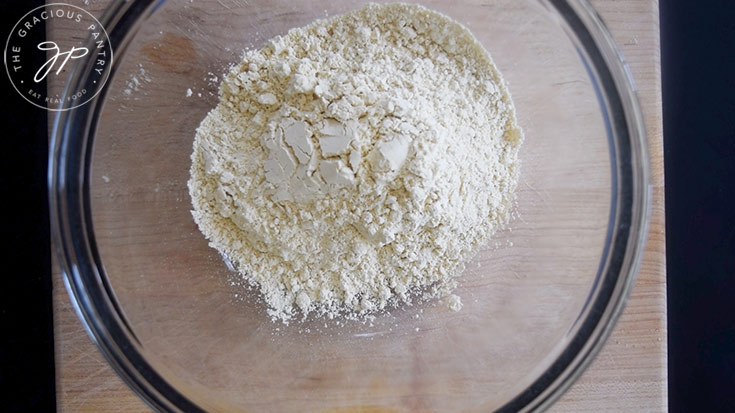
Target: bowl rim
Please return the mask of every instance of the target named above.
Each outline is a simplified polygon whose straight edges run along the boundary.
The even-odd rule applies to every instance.
[[[583,372],[600,350],[621,314],[638,272],[647,234],[651,191],[648,153],[643,120],[631,74],[611,35],[599,16],[587,0],[537,0],[554,15],[574,44],[594,84],[607,130],[610,152],[612,187],[610,215],[606,243],[594,285],[581,313],[565,338],[566,345],[553,362],[529,385],[496,411],[505,412],[544,410],[560,397]],[[92,144],[108,87],[103,92],[86,104],[71,111],[57,112],[51,134],[48,183],[52,240],[72,303],[89,336],[119,376],[152,408],[162,411],[205,411],[170,383],[145,359],[140,342],[123,314],[105,274],[93,232],[89,184]],[[107,69],[113,77],[128,46],[143,23],[166,0],[114,0],[100,19],[115,47],[117,58]],[[93,69],[91,61],[76,64],[62,96],[91,82],[89,75]]]

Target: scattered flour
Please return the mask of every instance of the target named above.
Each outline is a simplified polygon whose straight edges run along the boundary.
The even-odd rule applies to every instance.
[[[261,50],[246,52],[241,63],[234,66],[222,80],[219,104],[203,121],[196,132],[189,185],[194,219],[212,246],[232,260],[245,280],[260,289],[272,318],[286,322],[300,315],[369,317],[377,311],[416,299],[443,297],[451,310],[458,311],[463,302],[451,293],[466,262],[508,218],[518,177],[517,156],[522,137],[508,92],[489,55],[467,29],[447,17],[416,5],[372,5],[292,31],[272,40]]]
[[[463,305],[460,297],[454,294],[453,294],[449,296],[448,296],[446,300],[448,308],[453,311],[460,311]]]
[[[134,92],[140,91],[141,86],[143,82],[150,83],[152,80],[146,71],[141,63],[139,63],[137,71],[135,72],[125,84],[126,87],[123,91],[124,95],[129,96]]]

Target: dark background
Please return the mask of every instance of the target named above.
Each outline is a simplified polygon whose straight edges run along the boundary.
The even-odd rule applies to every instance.
[[[0,207],[2,205],[0,259],[3,268],[0,274],[0,380],[0,412],[50,412],[55,410],[53,334],[48,211],[46,194],[47,122],[48,112],[32,105],[21,97],[13,88],[3,66],[0,72],[0,152]],[[3,49],[8,35],[15,24],[24,14],[44,3],[38,0],[0,0],[0,39]],[[36,44],[44,40],[45,34],[41,25],[29,32],[29,40]],[[43,61],[25,67],[40,67]]]
[[[662,51],[662,72],[666,203],[669,376],[670,412],[706,412],[735,411],[735,201],[735,38],[735,0],[706,1],[662,0],[660,4]]]
[[[671,412],[698,412],[735,411],[735,201],[735,63],[735,0],[708,1],[666,0],[661,2],[661,26],[664,126],[664,149],[666,185],[666,255],[668,272],[669,362],[669,404]]]
[[[666,204],[669,374],[669,407],[671,412],[735,412],[735,201],[735,38],[735,0],[660,0]],[[47,130],[47,112],[34,107],[17,95],[7,79],[0,79],[2,103],[2,161],[0,165],[0,191],[4,213],[1,224],[3,239],[0,258],[4,268],[0,277],[0,387],[5,395],[0,398],[0,411],[54,411],[55,407],[49,235],[46,188]],[[41,2],[37,0],[0,0],[0,32],[2,39],[21,16]]]

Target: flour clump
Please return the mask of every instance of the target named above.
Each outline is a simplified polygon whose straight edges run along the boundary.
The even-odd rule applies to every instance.
[[[222,80],[219,103],[202,122],[195,137],[189,186],[195,221],[212,246],[232,260],[243,278],[261,291],[271,318],[288,321],[299,315],[365,317],[383,309],[421,297],[448,297],[451,310],[462,308],[460,298],[450,295],[466,262],[509,217],[518,175],[518,152],[522,139],[511,98],[489,55],[466,28],[447,17],[417,5],[395,4],[370,6],[297,29],[273,39],[262,49],[247,52]]]

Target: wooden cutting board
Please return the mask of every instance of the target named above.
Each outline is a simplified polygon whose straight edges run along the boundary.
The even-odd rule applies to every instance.
[[[584,374],[550,410],[560,412],[619,411],[667,411],[666,296],[663,154],[658,0],[592,0],[594,5],[608,26],[622,50],[635,80],[645,120],[651,159],[653,194],[649,236],[639,276],[625,310],[612,335],[601,352]],[[54,320],[56,351],[58,407],[60,411],[146,411],[150,410],[116,375],[87,336],[70,303],[58,267],[54,265]],[[75,0],[70,2],[99,16],[110,0]]]

